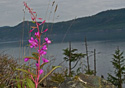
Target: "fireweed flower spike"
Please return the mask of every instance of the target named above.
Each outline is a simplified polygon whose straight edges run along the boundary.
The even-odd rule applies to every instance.
[[[33,9],[29,8],[27,4],[27,3],[24,2],[25,9],[26,7],[31,15],[31,18],[33,22],[34,22],[36,26],[31,27],[32,29],[28,32],[33,32],[33,30],[37,29],[34,35],[35,35],[34,38],[32,36],[31,39],[28,40],[30,44],[30,48],[35,48],[37,52],[34,54],[36,55],[35,57],[32,53],[33,57],[25,58],[24,61],[26,62],[30,59],[35,59],[37,63],[35,64],[36,66],[36,74],[33,78],[34,73],[30,74],[31,79],[32,79],[35,84],[35,88],[37,88],[39,83],[41,82],[54,70],[60,66],[53,68],[50,72],[50,73],[49,73],[44,77],[40,80],[39,81],[40,76],[44,71],[43,72],[42,66],[49,62],[49,60],[48,60],[43,56],[47,54],[47,44],[50,44],[51,42],[48,38],[47,36],[45,39],[45,41],[42,45],[41,42],[41,35],[49,29],[45,29],[45,30],[41,32],[39,29],[39,26],[43,26],[41,25],[45,23],[45,19],[43,22],[39,23],[38,24],[37,20],[42,20],[42,18],[37,18],[37,16],[36,12],[33,11]]]

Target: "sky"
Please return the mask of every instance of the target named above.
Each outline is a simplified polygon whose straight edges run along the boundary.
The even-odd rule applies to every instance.
[[[31,20],[30,15],[27,10],[25,10],[25,8],[23,4],[24,1],[28,4],[29,7],[33,9],[33,10],[37,12],[37,16],[40,18],[42,18],[48,22],[56,22],[72,20],[73,19],[83,17],[94,15],[102,11],[113,9],[116,9],[125,8],[125,0],[4,0],[0,0],[0,27],[5,26],[14,26],[18,24],[23,21],[23,18],[25,21],[29,21]],[[58,5],[57,10],[54,14],[54,12],[56,5]],[[52,7],[52,3],[55,1],[54,5]],[[25,13],[23,12],[25,11]]]

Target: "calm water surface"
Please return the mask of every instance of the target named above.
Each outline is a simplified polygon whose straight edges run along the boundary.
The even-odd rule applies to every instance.
[[[117,49],[118,45],[121,51],[125,51],[125,41],[121,42],[120,40],[120,42],[116,41],[118,42],[112,41],[89,41],[88,43],[88,47],[90,63],[91,69],[95,69],[93,67],[93,61],[94,59],[93,52],[90,51],[93,51],[95,48],[96,50],[97,55],[96,53],[97,65],[97,75],[99,76],[104,75],[105,78],[107,78],[107,73],[111,73],[113,71],[113,67],[110,61],[113,60],[110,58],[114,57],[111,55],[114,54],[116,49]],[[29,53],[35,51],[33,50],[35,49],[30,49],[28,48],[30,47],[19,48],[20,44],[18,42],[14,41],[12,42],[0,42],[0,51],[1,53],[5,53],[17,58],[30,55],[31,54]],[[70,45],[67,43],[54,43],[50,44],[48,48],[48,52],[47,57],[50,59],[55,58],[56,60],[54,64],[52,65],[57,65],[62,62],[63,62],[63,57],[64,57],[63,53],[63,49],[67,48]],[[74,42],[71,44],[72,48],[78,49],[78,53],[79,52],[85,53],[85,46],[84,42]],[[82,64],[86,64],[86,58],[84,58],[81,61],[84,63]],[[68,67],[68,66],[66,62],[63,63]],[[22,61],[23,63],[23,58],[20,62]],[[31,51],[29,52],[29,49]],[[23,55],[22,53],[23,51]],[[125,56],[125,53],[124,54]]]

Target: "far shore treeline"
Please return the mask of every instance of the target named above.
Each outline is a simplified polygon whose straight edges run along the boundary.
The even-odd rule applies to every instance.
[[[120,40],[125,39],[125,8],[121,8],[123,9],[111,10],[104,11],[99,13],[88,17],[78,18],[69,21],[54,23],[45,23],[44,28],[44,29],[48,28],[49,29],[45,36],[47,36],[55,42],[61,42],[78,41],[84,41],[84,38],[87,37],[87,40],[107,40]],[[35,24],[30,21],[26,21],[22,22],[17,25],[12,27],[8,26],[0,27],[0,41],[17,41],[21,39],[25,40],[29,39],[29,31],[32,28],[30,27],[34,25]],[[26,29],[30,29],[28,30]]]

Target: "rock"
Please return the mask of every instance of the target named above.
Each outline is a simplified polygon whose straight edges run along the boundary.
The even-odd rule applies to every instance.
[[[104,79],[97,76],[88,75],[82,74],[79,75],[75,78],[77,79],[71,78],[66,78],[66,80],[62,83],[60,84],[58,88],[117,88],[109,82]]]

